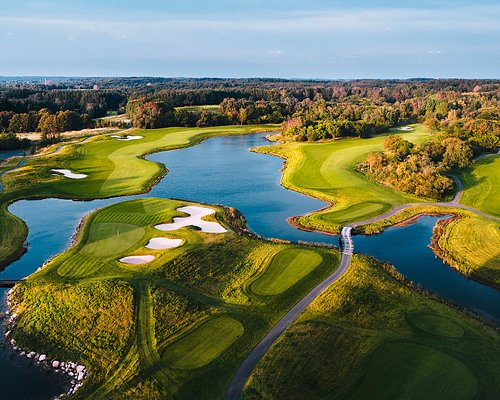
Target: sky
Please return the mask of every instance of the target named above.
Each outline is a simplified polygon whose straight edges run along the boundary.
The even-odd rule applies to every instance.
[[[151,76],[174,77],[254,77],[342,79],[365,78],[500,78],[500,0],[400,0],[396,1],[372,0],[184,0],[180,1],[164,0],[131,1],[125,0],[0,0],[0,76]]]

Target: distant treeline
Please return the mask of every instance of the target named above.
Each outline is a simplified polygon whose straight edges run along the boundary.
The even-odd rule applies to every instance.
[[[86,126],[94,125],[94,121],[112,112],[128,113],[134,127],[155,128],[169,126],[209,126],[235,124],[282,123],[282,134],[287,140],[307,141],[326,140],[348,136],[364,137],[386,131],[390,127],[411,122],[425,122],[435,130],[453,130],[455,135],[460,131],[480,130],[477,123],[486,129],[487,134],[475,135],[471,142],[474,148],[490,149],[498,145],[498,136],[494,133],[499,114],[498,97],[500,86],[499,80],[434,80],[424,79],[402,80],[367,80],[333,81],[260,79],[190,79],[137,77],[133,78],[83,78],[59,79],[46,85],[35,82],[22,83],[9,81],[0,83],[0,131],[14,133],[23,132],[27,129],[41,130],[36,120],[43,108],[55,115],[63,110],[77,113]],[[217,108],[184,109],[183,106],[217,105]],[[99,121],[97,126],[106,125],[112,122]]]

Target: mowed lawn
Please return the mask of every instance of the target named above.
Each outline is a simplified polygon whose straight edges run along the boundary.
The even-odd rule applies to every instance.
[[[460,203],[466,205],[473,207],[486,213],[493,216],[500,217],[500,155],[492,155],[483,157],[476,161],[466,170],[459,174],[459,177],[462,182],[464,187]]]
[[[313,250],[295,249],[287,249],[276,254],[272,259],[264,273],[254,282],[251,285],[251,289],[255,294],[262,295],[275,295],[284,292],[307,275],[322,263],[323,259],[319,253]]]
[[[322,248],[270,242],[239,235],[231,229],[231,217],[219,206],[202,205],[217,212],[203,218],[224,225],[228,232],[217,234],[206,233],[192,227],[183,227],[166,233],[153,228],[159,223],[171,223],[174,217],[182,215],[176,208],[194,204],[183,201],[154,198],[144,198],[110,205],[86,216],[73,246],[53,259],[43,268],[32,275],[14,291],[19,318],[12,334],[20,346],[28,348],[33,344],[51,359],[71,360],[85,365],[91,374],[77,394],[80,398],[91,399],[125,398],[130,399],[160,399],[169,398],[210,400],[223,397],[225,389],[239,363],[281,317],[308,292],[337,268],[340,258],[338,252]],[[154,237],[181,238],[183,244],[176,248],[152,250],[144,246]],[[248,287],[257,275],[266,280],[270,272],[272,276],[267,286],[274,296],[258,296]],[[153,255],[153,261],[133,266],[120,261],[123,256]]]
[[[192,369],[201,367],[212,361],[242,335],[244,331],[243,325],[236,319],[226,316],[220,316],[212,318],[190,331],[183,337],[170,346],[166,348],[162,355],[162,360],[170,367],[182,369]]]
[[[206,128],[168,128],[149,130],[130,129],[122,133],[144,137],[140,140],[121,141],[109,136],[98,136],[82,143],[65,146],[61,151],[55,154],[29,160],[23,167],[12,173],[7,173],[3,179],[6,192],[19,191],[29,186],[32,194],[79,198],[97,198],[131,194],[146,191],[166,170],[163,165],[145,160],[143,156],[155,152],[188,146],[208,137],[217,136],[242,134],[272,129],[271,126],[248,125]],[[50,170],[53,169],[65,168],[77,173],[89,175],[85,178],[76,180],[54,175]]]
[[[366,399],[389,400],[454,400],[497,399],[500,388],[500,370],[497,363],[500,358],[500,336],[497,331],[442,303],[436,302],[401,283],[395,275],[376,261],[367,257],[355,255],[346,274],[327,289],[308,308],[286,331],[283,336],[268,352],[257,366],[246,386],[241,400],[271,399],[276,400],[318,400],[322,399],[341,400],[362,400]]]
[[[500,286],[500,222],[477,216],[466,216],[450,222],[445,226],[443,235],[439,239],[438,245],[443,250],[451,257],[452,264],[465,274],[474,278]]]
[[[396,191],[370,180],[362,174],[356,171],[357,164],[364,161],[369,153],[382,151],[382,145],[386,135],[382,135],[367,139],[354,138],[321,143],[287,143],[280,145],[256,150],[286,158],[287,163],[282,180],[283,185],[289,188],[329,202],[332,206],[324,210],[299,219],[299,222],[307,227],[329,231],[337,231],[340,226],[344,224],[370,218],[384,213],[396,206],[425,200]],[[423,125],[413,125],[414,130],[408,133],[403,133],[391,130],[391,134],[404,135],[405,139],[417,143],[423,142],[430,135]]]

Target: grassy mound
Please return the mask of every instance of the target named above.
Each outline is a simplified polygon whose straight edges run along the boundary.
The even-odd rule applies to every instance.
[[[453,337],[460,337],[464,335],[464,330],[460,326],[453,322],[444,318],[439,317],[434,315],[420,315],[413,318],[411,322],[419,329],[425,332],[433,334],[438,336]]]
[[[352,394],[346,398],[351,400],[372,399],[400,399],[417,400],[421,399],[438,400],[474,400],[478,391],[477,381],[469,369],[462,363],[456,359],[444,353],[425,346],[412,343],[401,342],[399,343],[388,343],[381,346],[376,350],[368,364],[366,372]]]
[[[244,333],[244,328],[242,324],[233,318],[222,316],[210,319],[194,329],[165,349],[162,355],[163,361],[168,365],[175,368],[184,369],[192,369],[201,367],[211,362],[221,353],[237,340]]]
[[[251,289],[255,294],[264,295],[273,295],[281,293],[285,291],[306,276],[319,265],[323,260],[320,254],[312,250],[294,249],[288,249],[280,252],[273,257],[267,269],[256,281],[251,284]]]

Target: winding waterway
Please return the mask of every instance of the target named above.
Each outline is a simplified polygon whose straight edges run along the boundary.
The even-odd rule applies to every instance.
[[[226,205],[239,209],[245,216],[251,229],[264,237],[272,237],[296,241],[320,242],[338,245],[338,238],[320,233],[300,231],[286,222],[287,217],[303,214],[324,207],[324,203],[284,188],[280,185],[282,160],[275,157],[249,152],[248,148],[269,144],[261,134],[208,139],[197,146],[150,155],[147,159],[164,163],[170,171],[149,193],[143,195],[82,202],[54,199],[30,201],[20,201],[10,206],[9,210],[27,222],[29,230],[27,253],[0,273],[0,279],[18,279],[29,275],[45,262],[68,246],[70,239],[83,215],[105,205],[141,197],[163,197]],[[414,282],[483,316],[500,325],[500,291],[465,278],[438,259],[428,247],[437,217],[423,217],[413,225],[388,229],[379,236],[354,236],[355,251],[372,255],[384,261],[391,261],[401,273]],[[20,377],[26,371],[12,368],[5,350],[0,350],[0,381],[4,387]],[[33,375],[30,380],[42,379],[45,388],[55,386],[55,394],[62,385],[52,381],[54,375],[31,368]],[[35,396],[40,390],[38,385],[30,394],[19,396],[18,391],[12,392],[17,399],[48,398],[51,395]]]

